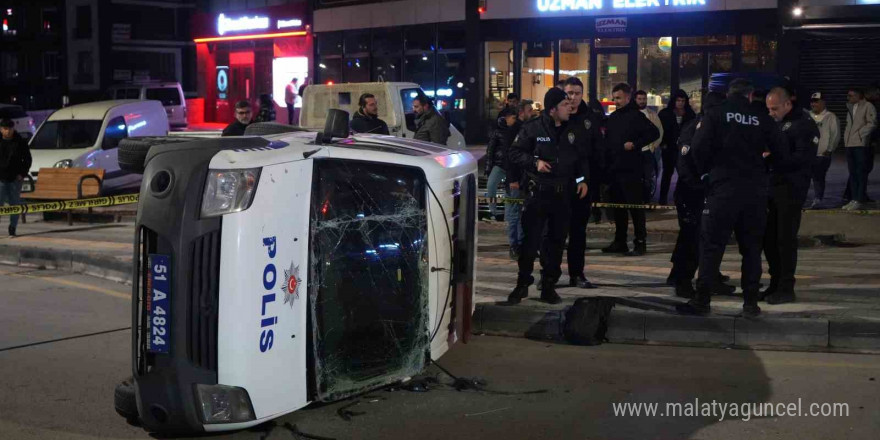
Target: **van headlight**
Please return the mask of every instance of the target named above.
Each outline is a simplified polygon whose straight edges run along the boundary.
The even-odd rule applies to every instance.
[[[246,210],[251,205],[259,178],[261,168],[251,169],[219,170],[209,170],[202,202],[201,217],[212,217]]]
[[[65,159],[55,163],[53,167],[56,168],[71,168],[74,162],[70,159]]]
[[[220,385],[209,385],[197,384],[196,389],[196,395],[202,417],[205,424],[231,423],[247,422],[256,419],[247,391],[243,388]]]

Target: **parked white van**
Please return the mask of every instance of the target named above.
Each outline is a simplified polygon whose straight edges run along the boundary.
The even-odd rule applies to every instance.
[[[170,129],[180,129],[188,127],[186,100],[179,82],[153,82],[149,83],[117,85],[110,87],[108,95],[109,99],[119,100],[123,99],[156,100],[161,102],[165,109],[169,123]]]
[[[300,123],[302,127],[312,130],[320,130],[324,128],[324,123],[329,109],[340,109],[355,114],[358,110],[358,99],[365,92],[376,96],[379,109],[379,118],[386,122],[392,136],[412,139],[415,131],[415,115],[412,109],[412,103],[415,97],[425,93],[418,84],[401,82],[376,82],[374,83],[351,83],[328,85],[312,85],[306,88],[304,92]],[[466,146],[464,137],[451,123],[449,127],[451,135],[447,141],[447,149],[464,150]]]
[[[129,137],[156,136],[165,136],[168,132],[168,122],[165,110],[159,101],[116,100],[97,102],[75,105],[57,110],[48,117],[39,128],[29,144],[33,161],[31,168],[31,176],[37,180],[39,168],[60,167],[72,167],[76,159],[86,153],[97,150],[115,155],[120,140]]]

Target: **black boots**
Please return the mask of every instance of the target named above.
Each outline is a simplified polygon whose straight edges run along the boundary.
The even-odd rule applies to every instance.
[[[546,302],[550,304],[557,304],[562,302],[562,298],[556,293],[554,284],[547,284],[549,285],[544,285],[541,291],[541,299]]]
[[[690,299],[694,297],[696,292],[691,281],[687,280],[679,280],[675,282],[675,295],[678,297]]]
[[[515,305],[520,303],[522,299],[528,298],[528,289],[530,285],[534,282],[534,278],[530,276],[527,280],[518,280],[517,285],[513,291],[509,294],[507,304],[510,305]]]
[[[769,304],[774,305],[788,303],[792,303],[796,301],[796,297],[794,291],[777,291],[769,296],[765,296],[764,300]]]
[[[686,303],[676,305],[676,309],[678,313],[686,315],[706,315],[710,313],[710,305],[711,297],[710,292],[698,290],[692,299]]]
[[[621,253],[621,254],[629,252],[629,249],[626,243],[615,241],[608,246],[602,249],[602,253]]]
[[[743,292],[744,302],[742,316],[746,318],[755,318],[759,316],[761,312],[761,310],[757,303],[757,301],[759,294],[758,292]]]
[[[634,240],[634,246],[633,250],[625,253],[624,255],[629,257],[634,256],[642,256],[646,254],[646,242],[641,240]]]
[[[578,287],[584,289],[593,289],[597,287],[591,283],[585,276],[581,275],[579,276],[574,276],[570,277],[569,284],[570,287]]]
[[[8,235],[13,237],[16,236],[16,228],[10,225],[8,228]]]

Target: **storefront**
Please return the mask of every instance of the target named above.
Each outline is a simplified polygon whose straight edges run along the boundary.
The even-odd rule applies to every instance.
[[[197,49],[198,96],[202,97],[190,102],[190,123],[213,122],[230,122],[233,118],[233,107],[237,101],[248,100],[255,109],[259,109],[259,96],[270,95],[274,104],[278,121],[287,121],[287,109],[285,103],[285,87],[296,77],[301,85],[311,80],[310,69],[313,50],[311,31],[306,3],[300,2],[281,6],[230,13],[211,14],[197,14],[193,20],[193,34]]]
[[[484,44],[484,116],[493,120],[507,94],[514,91],[524,98],[540,102],[547,90],[558,82],[572,76],[580,77],[590,98],[598,98],[607,112],[614,111],[610,93],[615,83],[626,82],[648,93],[649,106],[659,108],[666,105],[673,90],[683,89],[690,95],[692,106],[699,112],[703,94],[710,89],[713,79],[724,73],[761,72],[776,73],[778,21],[776,0],[759,0],[744,2],[717,0],[510,0],[506,2],[491,2],[481,16],[480,34]]]

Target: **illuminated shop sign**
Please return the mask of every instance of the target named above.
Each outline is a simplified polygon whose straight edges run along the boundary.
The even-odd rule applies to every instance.
[[[581,11],[610,9],[617,10],[659,8],[664,7],[683,7],[706,6],[708,0],[536,0],[538,11],[545,12]]]
[[[270,23],[269,17],[263,16],[244,16],[236,18],[231,18],[222,13],[218,15],[217,25],[218,35],[224,35],[228,32],[235,32],[261,30],[265,30],[269,29]]]
[[[273,19],[267,16],[258,15],[237,17],[233,18],[221,13],[217,19],[217,33],[222,36],[228,33],[236,33],[256,31],[265,31],[272,28]],[[299,28],[303,26],[303,21],[299,19],[286,18],[274,20],[275,25],[275,29],[282,29]]]

